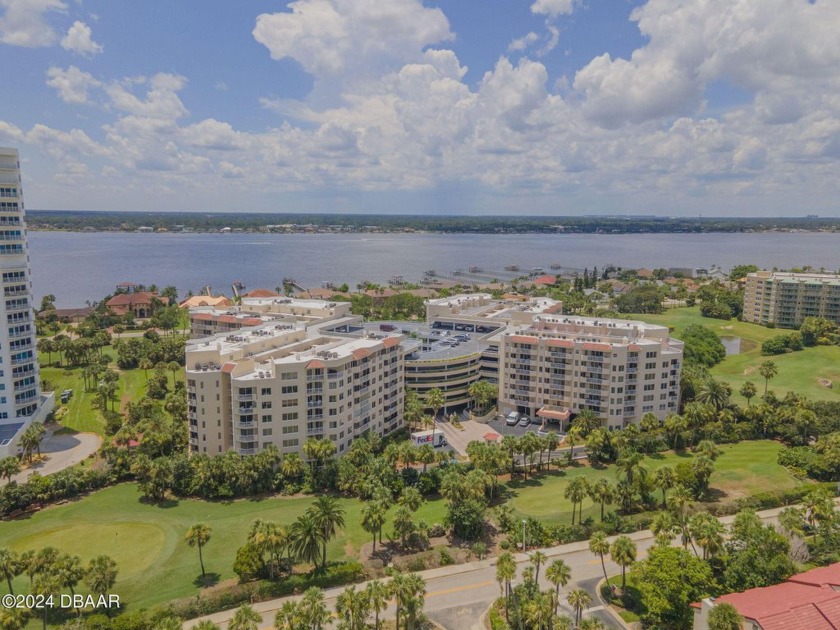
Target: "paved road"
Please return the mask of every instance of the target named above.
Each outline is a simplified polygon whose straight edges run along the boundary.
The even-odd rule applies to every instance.
[[[98,450],[102,442],[98,435],[90,433],[78,433],[73,435],[63,434],[52,434],[44,438],[41,444],[41,452],[46,458],[16,475],[12,476],[12,480],[21,483],[25,481],[36,471],[43,476],[58,472],[79,463]],[[5,479],[0,483],[5,484]]]
[[[425,611],[429,616],[449,630],[472,630],[481,628],[479,617],[500,594],[499,586],[495,579],[495,557],[487,560],[429,570],[420,573],[426,581],[427,591]],[[543,550],[550,560],[562,558],[571,568],[573,580],[563,591],[567,592],[575,588],[583,588],[594,595],[598,583],[603,576],[600,561],[588,551],[588,540],[549,548]],[[596,604],[586,612],[584,616],[594,616],[602,620],[608,629],[625,627],[621,621],[602,606],[596,595],[593,599]],[[263,628],[271,628],[274,615],[288,597],[255,604],[254,608],[263,615]],[[639,559],[643,559],[654,542],[653,534],[647,529],[630,535],[637,545]],[[235,611],[230,610],[205,617],[225,629]],[[343,591],[342,587],[325,591],[327,606],[334,607],[336,597]],[[759,516],[764,520],[773,522],[784,507],[760,512]],[[620,568],[608,559],[606,566],[608,574],[614,575],[620,572]],[[528,562],[526,554],[516,554],[519,571]],[[200,620],[193,620],[184,623],[185,630],[193,627]],[[727,516],[718,520],[729,525],[735,516]],[[540,582],[543,588],[549,587],[541,570]],[[392,606],[385,613],[385,618],[393,618],[394,611]],[[567,614],[571,614],[570,610],[564,605]]]

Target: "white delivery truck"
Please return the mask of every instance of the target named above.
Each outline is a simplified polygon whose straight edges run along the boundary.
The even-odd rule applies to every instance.
[[[424,444],[430,444],[435,447],[445,446],[447,443],[444,435],[442,431],[425,430],[425,431],[411,432],[411,441],[416,446],[420,446]]]

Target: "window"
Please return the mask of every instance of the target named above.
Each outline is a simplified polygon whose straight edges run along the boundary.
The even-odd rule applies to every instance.
[[[262,431],[262,435],[265,436],[272,436],[273,434],[273,429],[271,428],[263,428]]]
[[[272,415],[268,414],[269,415],[262,415],[261,417],[261,421],[267,423],[272,421]]]
[[[291,386],[282,386],[281,391],[282,394],[293,394],[298,392],[298,388],[295,384]]]
[[[272,395],[271,394],[271,388],[262,388],[261,391],[261,395],[266,396]]]
[[[284,448],[297,447],[299,444],[299,439],[297,438],[292,438],[294,439],[289,439],[283,440],[282,444]]]
[[[272,408],[272,404],[271,401],[263,401],[261,404],[261,408],[264,409],[270,409]]]
[[[298,420],[299,416],[298,412],[289,412],[287,413],[283,413],[282,416],[282,421],[285,422],[293,421]]]
[[[282,433],[285,435],[291,434],[298,433],[299,429],[300,428],[296,425],[292,425],[290,426],[286,426],[282,427]]]
[[[297,373],[295,372],[285,372],[281,374],[281,380],[296,380],[297,378]]]
[[[285,408],[298,406],[298,399],[286,399],[281,402],[281,407]]]

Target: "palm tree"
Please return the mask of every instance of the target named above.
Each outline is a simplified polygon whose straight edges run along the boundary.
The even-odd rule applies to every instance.
[[[558,448],[559,444],[559,438],[555,432],[549,432],[543,439],[543,445],[547,453],[547,469],[550,470],[551,464],[551,456],[552,452]]]
[[[604,519],[604,511],[606,503],[611,503],[614,499],[615,493],[613,488],[607,479],[603,478],[599,478],[595,483],[590,485],[588,492],[589,498],[600,505],[600,519],[602,523]]]
[[[524,604],[522,612],[522,616],[528,627],[535,630],[542,630],[550,627],[552,620],[554,606],[552,600],[553,593],[550,592],[546,593],[537,592],[531,599]]]
[[[237,609],[234,616],[228,626],[228,630],[259,630],[259,626],[262,622],[262,616],[258,613],[248,604],[244,604]]]
[[[720,411],[728,405],[731,394],[731,387],[725,382],[709,377],[702,382],[698,388],[695,398],[698,402],[712,405],[716,411]]]
[[[778,374],[778,368],[775,362],[769,360],[761,363],[759,367],[759,373],[765,380],[764,398],[767,396],[769,381]]]
[[[575,589],[567,594],[567,600],[569,604],[573,609],[575,613],[575,624],[579,625],[581,620],[583,611],[588,608],[589,608],[592,602],[592,598],[589,593],[582,589]]]
[[[203,620],[194,626],[193,625],[193,630],[220,630],[220,627],[216,624],[208,620]]]
[[[415,390],[407,390],[405,398],[403,416],[410,429],[415,428],[418,424],[423,415],[423,407]]]
[[[578,626],[578,630],[605,630],[606,627],[604,625],[601,621],[595,618],[590,618],[588,619],[582,620]]]
[[[381,529],[385,522],[386,518],[386,509],[379,501],[370,501],[364,504],[361,513],[361,524],[363,529],[372,535],[373,539],[373,549],[372,553],[376,554],[376,540],[377,534]]]
[[[748,408],[751,403],[751,399],[756,395],[757,391],[755,384],[751,381],[746,381],[742,386],[738,392],[748,401]]]
[[[285,601],[276,614],[274,621],[274,628],[277,630],[296,630],[302,626],[302,621],[299,606],[297,601]]]
[[[87,570],[85,574],[85,582],[92,593],[96,595],[103,595],[111,590],[116,580],[118,571],[116,562],[107,555],[101,555],[94,558],[89,562]]]
[[[23,568],[17,553],[12,550],[4,548],[0,550],[0,573],[7,581],[9,593],[14,595],[12,580],[20,574]]]
[[[7,630],[23,630],[27,625],[29,613],[28,609],[10,608],[0,607],[0,628]]]
[[[304,627],[314,630],[320,630],[329,622],[330,616],[329,611],[325,603],[325,597],[323,591],[319,588],[314,586],[307,589],[298,603],[299,614]]]
[[[365,591],[367,595],[370,607],[373,611],[375,616],[374,623],[374,630],[379,630],[380,626],[379,614],[387,608],[390,596],[388,588],[386,584],[378,580],[374,580],[368,583]]]
[[[687,529],[687,525],[686,512],[693,501],[693,497],[690,491],[684,485],[677,485],[674,490],[668,502],[669,509],[676,513],[681,530],[683,547],[686,548],[690,539]]]
[[[541,565],[547,561],[547,557],[546,554],[538,550],[536,550],[529,555],[529,559],[535,569],[535,576],[534,580],[536,584],[539,584],[539,574]]]
[[[688,527],[691,537],[703,550],[703,560],[716,557],[723,549],[725,528],[717,519],[707,512],[699,512],[690,518]]]
[[[323,547],[322,550],[322,567],[326,567],[327,557],[327,544],[336,534],[338,529],[343,529],[345,526],[344,516],[346,511],[339,504],[335,498],[323,496],[316,499],[309,510],[314,518],[316,523],[321,529]]]
[[[505,605],[506,619],[508,618],[509,608],[509,602],[511,594],[511,590],[510,585],[516,574],[516,563],[512,552],[504,552],[498,557],[496,565],[496,580],[499,582],[500,588],[505,596]]]
[[[211,538],[212,532],[211,528],[207,525],[203,523],[199,523],[190,527],[185,534],[185,540],[190,547],[198,547],[199,556],[202,574],[202,578],[206,577],[205,567],[203,560],[203,546],[209,542]]]
[[[300,560],[313,563],[317,571],[319,567],[318,561],[321,555],[322,534],[322,530],[311,513],[307,512],[297,518],[291,526],[289,530],[291,549],[295,556]]]
[[[554,614],[557,615],[557,608],[559,601],[560,588],[566,586],[571,578],[571,571],[567,564],[562,560],[556,560],[546,567],[546,579],[555,586],[554,610]]]
[[[436,387],[428,391],[425,396],[425,406],[432,409],[434,419],[436,420],[439,412],[445,405],[445,396],[442,390]]]
[[[365,630],[367,627],[367,619],[370,613],[370,601],[366,591],[356,591],[355,585],[346,588],[338,597],[336,601],[336,613],[339,620],[343,622],[345,630]]]
[[[582,501],[587,495],[589,485],[587,479],[581,476],[573,477],[569,482],[564,491],[564,497],[573,502],[572,525],[574,525],[575,520],[575,512],[577,504],[580,503],[582,513]],[[582,520],[579,514],[579,521]]]
[[[20,472],[20,460],[15,456],[9,456],[4,458],[0,459],[0,478],[5,477],[10,483],[13,476]]]
[[[606,571],[604,558],[610,551],[610,544],[605,533],[602,531],[596,531],[591,535],[589,542],[589,550],[594,554],[599,557],[602,567],[602,569],[607,585],[611,586]]]
[[[688,424],[685,418],[679,415],[673,414],[666,417],[664,424],[664,428],[672,437],[672,447],[676,452],[679,438],[686,429]]]
[[[632,564],[636,559],[636,547],[634,542],[627,535],[622,535],[615,539],[610,549],[610,553],[612,560],[622,568],[622,592],[625,588],[626,582],[626,567]]]
[[[297,453],[291,453],[284,456],[280,469],[283,476],[287,479],[297,480],[301,478],[305,471],[305,464]]]
[[[72,556],[65,554],[59,558],[56,563],[55,570],[56,576],[61,586],[70,589],[71,595],[75,595],[75,588],[84,576],[84,570],[81,563],[81,559],[77,556]]]
[[[657,487],[662,490],[663,498],[663,510],[667,504],[667,490],[673,488],[676,483],[676,475],[674,469],[669,466],[663,466],[653,472],[653,480],[656,486]]]

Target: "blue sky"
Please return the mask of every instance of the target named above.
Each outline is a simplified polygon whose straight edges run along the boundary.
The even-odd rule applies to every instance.
[[[294,2],[198,0],[0,0],[0,63],[14,73],[0,102],[0,143],[21,149],[27,207],[37,209],[426,213],[433,214],[527,214],[836,215],[840,179],[840,3],[817,0],[401,0],[298,0]]]

